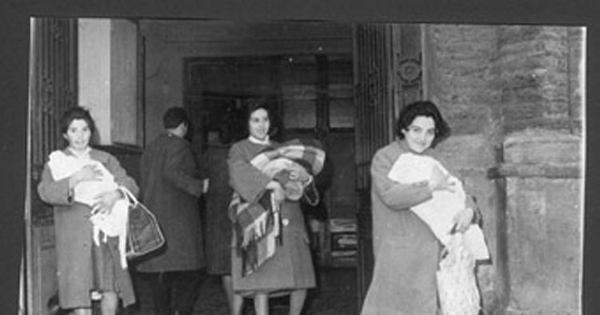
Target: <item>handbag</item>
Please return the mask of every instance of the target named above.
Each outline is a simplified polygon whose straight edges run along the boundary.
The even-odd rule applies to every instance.
[[[120,187],[120,189],[128,200],[130,205],[129,209],[127,229],[126,255],[127,259],[134,259],[152,252],[162,247],[165,243],[165,239],[157,220],[153,213],[144,205],[136,199],[136,198],[129,190],[124,187]]]

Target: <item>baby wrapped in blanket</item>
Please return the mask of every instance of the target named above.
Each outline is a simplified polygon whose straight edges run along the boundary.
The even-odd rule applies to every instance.
[[[251,203],[241,200],[240,196],[234,191],[230,205],[230,216],[234,222],[237,236],[237,246],[242,252],[242,258],[244,266],[243,274],[247,275],[253,272],[268,259],[274,255],[277,248],[277,242],[281,235],[279,204],[271,193],[265,194],[256,202]],[[270,148],[253,157],[250,164],[272,179],[278,181],[284,190],[286,199],[297,201],[301,198],[312,181],[312,176],[320,173],[324,165],[325,153],[318,145],[310,141],[293,139],[275,148]],[[297,174],[296,178],[291,178],[292,173]],[[312,192],[318,197],[317,191]],[[288,225],[283,220],[282,225]]]
[[[420,155],[412,153],[404,153],[399,156],[388,174],[388,178],[394,181],[404,184],[411,184],[429,180],[432,174],[433,168],[437,166],[445,174],[450,175],[450,180],[455,186],[454,192],[446,190],[433,192],[433,198],[411,208],[430,228],[444,246],[448,245],[453,234],[454,223],[453,220],[455,215],[466,208],[466,195],[461,182],[447,171],[441,163],[432,157],[424,155]],[[464,244],[473,255],[475,259],[489,259],[489,254],[484,239],[483,234],[479,226],[472,223],[462,236]]]
[[[404,153],[398,158],[388,174],[389,178],[399,183],[410,184],[429,180],[434,167],[438,167],[445,174],[450,176],[449,181],[454,184],[454,191],[443,190],[433,192],[433,198],[411,208],[430,228],[446,249],[447,253],[441,261],[436,277],[440,307],[443,315],[475,315],[480,313],[480,297],[474,272],[475,260],[484,260],[489,258],[489,254],[482,231],[478,225],[472,223],[464,233],[454,233],[454,216],[461,211],[466,208],[466,196],[461,182],[453,176],[435,159],[429,156],[419,155],[412,153]]]
[[[87,205],[93,208],[99,196],[104,193],[116,190],[120,188],[115,181],[113,176],[106,168],[103,164],[88,157],[79,157],[68,155],[61,151],[55,151],[50,154],[48,165],[55,181],[70,177],[86,165],[93,165],[101,174],[99,180],[79,182],[73,189],[73,200]],[[129,203],[126,198],[116,200],[110,213],[93,213],[90,219],[93,226],[93,239],[95,244],[99,247],[101,241],[106,242],[108,236],[114,237],[118,237],[121,266],[126,269],[127,263],[125,252],[126,248],[127,230]],[[100,241],[100,231],[104,232],[104,238]]]

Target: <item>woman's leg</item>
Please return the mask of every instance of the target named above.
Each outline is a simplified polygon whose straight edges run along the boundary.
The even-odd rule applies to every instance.
[[[241,309],[241,303],[238,304],[240,304],[237,310],[236,307],[236,302],[237,302],[234,296],[234,293],[232,285],[232,279],[231,275],[223,275],[221,278],[223,288],[226,294],[226,295],[230,309],[232,315],[239,315],[239,309]]]
[[[91,315],[92,313],[92,312],[91,308],[75,308],[77,309],[73,309],[71,312],[72,315]]]
[[[232,299],[233,299],[233,303],[232,314],[235,315],[241,315],[242,313],[242,309],[244,302],[244,298],[240,295],[234,293]]]
[[[101,311],[102,315],[116,315],[118,308],[118,297],[116,293],[114,292],[107,291],[102,293],[101,306]]]
[[[254,296],[254,303],[255,311],[256,315],[267,315],[269,314],[268,295],[263,293],[261,293]]]
[[[307,295],[307,291],[306,289],[302,289],[300,290],[296,290],[291,292],[290,299],[290,309],[289,314],[292,315],[300,315]]]

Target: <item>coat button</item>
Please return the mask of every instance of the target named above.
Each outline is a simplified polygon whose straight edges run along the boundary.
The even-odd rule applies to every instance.
[[[289,220],[286,218],[285,217],[282,221],[283,226],[285,226],[289,225]]]

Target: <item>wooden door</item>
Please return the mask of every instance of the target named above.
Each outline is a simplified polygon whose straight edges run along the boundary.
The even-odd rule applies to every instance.
[[[26,212],[26,234],[27,314],[45,314],[48,300],[57,291],[56,275],[56,259],[54,235],[54,226],[52,209],[41,201],[37,194],[37,188],[43,168],[49,153],[60,146],[60,116],[66,109],[77,105],[77,19],[37,18],[32,21],[30,77],[30,119],[29,123],[30,141],[30,169],[31,183],[30,205]]]
[[[404,105],[421,98],[421,34],[419,25],[387,24],[361,24],[354,27],[354,81],[356,110],[355,144],[356,182],[358,201],[357,221],[358,225],[358,276],[357,283],[359,311],[371,280],[373,267],[371,211],[370,198],[370,166],[372,157],[376,150],[386,145],[394,139],[394,125],[397,114]]]

